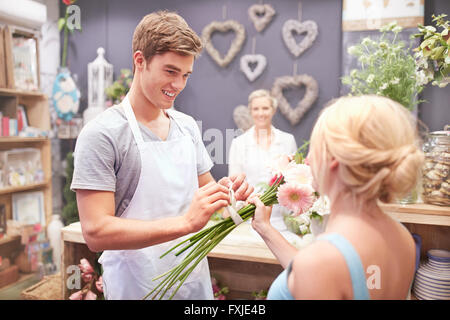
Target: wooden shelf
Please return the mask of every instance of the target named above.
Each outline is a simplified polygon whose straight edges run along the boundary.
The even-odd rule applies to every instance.
[[[32,190],[42,188],[49,186],[50,182],[51,181],[46,181],[48,182],[45,182],[33,184],[23,186],[15,187],[11,187],[1,188],[0,191],[0,195],[5,194],[7,194],[19,192]]]
[[[415,204],[409,204],[405,205],[397,204],[385,204],[379,205],[383,210],[392,217],[403,223],[424,224],[429,225],[450,226],[450,207],[440,206],[428,204],[420,203]]]
[[[15,241],[19,240],[22,237],[18,235],[16,236],[10,236],[4,235],[6,236],[2,236],[4,237],[0,239],[0,245],[1,245]]]
[[[26,142],[37,143],[41,143],[49,141],[49,138],[45,137],[24,137],[16,136],[13,136],[9,137],[0,137],[0,143],[22,143]]]
[[[43,191],[44,195],[44,207],[46,218],[46,225],[49,223],[52,215],[52,187],[51,183],[52,177],[51,163],[52,159],[51,146],[51,140],[46,137],[33,137],[8,136],[0,138],[0,151],[6,151],[14,149],[34,148],[40,150],[41,163],[41,167],[44,173],[43,182],[19,187],[5,187],[0,190],[0,204],[5,205],[6,215],[6,219],[12,219],[12,197],[14,193],[19,192],[37,190]],[[0,111],[11,119],[15,119],[17,115],[17,109],[19,105],[23,106],[26,113],[28,126],[44,131],[49,131],[51,128],[49,106],[49,102],[47,96],[40,91],[27,91],[3,88],[0,88]]]
[[[0,88],[0,95],[19,96],[35,97],[39,97],[46,98],[46,96],[43,92],[37,91],[27,91],[12,89],[4,88]]]

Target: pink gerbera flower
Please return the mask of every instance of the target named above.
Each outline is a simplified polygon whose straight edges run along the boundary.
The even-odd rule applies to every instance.
[[[314,191],[311,186],[307,185],[302,185],[286,183],[279,187],[277,195],[278,200],[279,204],[293,211],[293,215],[297,216],[308,211],[314,203]]]

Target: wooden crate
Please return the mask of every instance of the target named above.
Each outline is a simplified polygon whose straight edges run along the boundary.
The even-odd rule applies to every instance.
[[[62,239],[61,274],[61,288],[63,299],[68,299],[71,294],[79,290],[80,289],[69,289],[67,284],[68,280],[70,281],[69,277],[72,275],[70,267],[74,265],[78,265],[80,263],[80,259],[86,258],[93,267],[97,259],[96,253],[90,251],[85,242],[81,232],[81,226],[79,222],[77,222],[63,228],[61,232]],[[80,286],[84,286],[82,282]]]

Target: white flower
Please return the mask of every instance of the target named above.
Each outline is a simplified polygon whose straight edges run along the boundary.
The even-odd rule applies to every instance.
[[[268,162],[267,166],[270,170],[272,174],[279,174],[285,171],[291,161],[288,155],[277,155],[272,158]]]
[[[387,89],[388,85],[387,83],[384,83],[379,89],[382,91],[386,89]]]
[[[389,82],[392,84],[394,84],[394,85],[399,83],[400,81],[400,79],[396,77],[397,78],[395,78]]]
[[[391,30],[395,33],[398,33],[402,31],[403,29],[402,27],[397,25],[398,26],[396,26]]]
[[[347,50],[348,54],[353,55],[357,54],[358,50],[359,49],[355,46],[349,46]]]
[[[315,212],[320,215],[322,216],[328,214],[330,214],[330,202],[328,197],[326,196],[320,196],[314,203],[311,208],[310,211],[311,212]]]
[[[416,81],[419,86],[426,85],[432,78],[432,76],[430,80],[429,78],[425,72],[424,70],[421,70],[416,72]]]
[[[362,40],[362,44],[366,46],[371,44],[372,42],[372,40],[368,37],[367,37]]]
[[[308,233],[309,229],[309,227],[305,225],[300,225],[299,228],[302,235],[303,235],[307,233]]]
[[[296,218],[300,225],[302,225],[309,226],[311,222],[311,220],[309,214],[306,213],[301,215]]]
[[[283,172],[284,177],[286,182],[290,184],[304,184],[311,185],[313,180],[313,178],[310,167],[308,165],[302,164],[296,164],[295,162],[291,162],[286,168]]]
[[[369,74],[369,75],[366,80],[367,83],[372,83],[375,77],[373,74]]]

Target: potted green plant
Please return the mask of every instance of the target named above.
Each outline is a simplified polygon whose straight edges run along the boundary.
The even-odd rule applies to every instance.
[[[414,110],[421,101],[418,96],[424,87],[424,83],[418,76],[416,70],[416,62],[411,49],[407,47],[403,41],[398,40],[398,34],[402,31],[402,27],[398,26],[396,22],[393,22],[380,28],[381,36],[375,40],[368,37],[364,38],[360,43],[349,47],[347,51],[350,55],[357,57],[359,62],[360,68],[351,70],[350,74],[343,77],[341,83],[350,86],[350,94],[356,95],[371,94],[386,96],[398,102],[410,110]]]
[[[433,13],[432,18],[436,26],[424,26],[420,24],[418,25],[419,33],[414,34],[412,37],[421,37],[423,39],[419,46],[414,49],[419,74],[425,84],[431,81],[434,86],[444,87],[449,83],[450,65],[450,25],[449,21],[444,19],[448,15],[444,14],[436,16]]]

